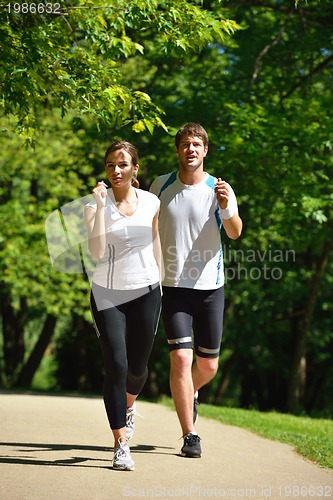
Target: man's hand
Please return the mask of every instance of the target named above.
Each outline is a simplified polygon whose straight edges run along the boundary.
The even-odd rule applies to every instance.
[[[216,185],[215,190],[217,198],[217,200],[221,209],[223,209],[227,208],[230,194],[230,190],[228,184],[220,178],[218,178],[215,187]]]

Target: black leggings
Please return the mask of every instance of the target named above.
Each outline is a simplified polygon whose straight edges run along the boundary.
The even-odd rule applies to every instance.
[[[123,301],[125,292],[108,290],[93,283],[90,302],[96,331],[99,338],[104,360],[105,374],[103,389],[103,396],[107,415],[111,429],[120,429],[126,425],[126,413],[127,401],[126,392],[135,395],[140,393],[146,381],[148,374],[148,361],[152,348],[159,320],[161,305],[161,297],[160,288],[158,284],[141,291],[135,290],[126,292],[127,300]],[[121,295],[123,303],[119,304],[114,298],[117,293]]]

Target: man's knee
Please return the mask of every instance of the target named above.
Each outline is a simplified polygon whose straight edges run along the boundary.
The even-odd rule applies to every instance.
[[[170,355],[171,369],[176,371],[179,372],[185,372],[192,369],[191,368],[193,359],[193,353],[191,349],[176,349],[172,351],[171,350]]]
[[[219,358],[207,358],[197,357],[196,361],[199,370],[205,377],[206,378],[212,379],[216,374],[218,369],[218,366]]]

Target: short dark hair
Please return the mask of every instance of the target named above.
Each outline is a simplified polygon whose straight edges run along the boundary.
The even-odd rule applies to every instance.
[[[177,133],[175,137],[175,142],[176,148],[178,148],[182,138],[185,136],[189,136],[191,137],[196,136],[202,139],[204,146],[207,147],[208,145],[208,135],[206,131],[201,125],[196,123],[191,122],[181,126]]]

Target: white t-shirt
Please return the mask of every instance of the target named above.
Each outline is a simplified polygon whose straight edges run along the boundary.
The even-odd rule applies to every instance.
[[[192,185],[185,185],[180,181],[178,173],[174,172],[159,177],[153,181],[150,191],[158,196],[161,202],[159,221],[159,227],[164,265],[164,278],[162,285],[170,287],[180,287],[207,290],[216,289],[224,285],[223,254],[221,239],[222,216],[223,212],[218,204],[215,192],[215,184],[217,179],[205,172],[205,177],[202,182]],[[227,208],[238,215],[238,209],[235,195],[230,186],[231,192]]]
[[[154,236],[152,226],[153,219],[159,210],[160,202],[156,196],[140,189],[136,189],[138,200],[136,211],[130,216],[126,216],[118,210],[112,189],[109,189],[105,209],[105,222],[106,246],[103,258],[98,261],[92,277],[93,282],[102,287],[117,290],[132,290],[155,284],[159,281],[159,269],[154,255],[153,246]],[[96,207],[96,202],[90,202],[89,206]]]

